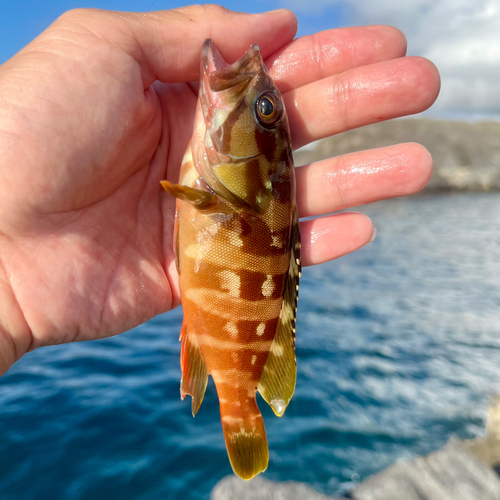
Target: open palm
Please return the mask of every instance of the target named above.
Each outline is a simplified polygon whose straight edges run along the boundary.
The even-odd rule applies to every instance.
[[[196,100],[196,82],[199,71],[199,51],[204,38],[211,37],[228,62],[239,58],[253,42],[259,44],[271,74],[283,92],[295,147],[372,122],[421,111],[431,105],[437,95],[440,80],[433,65],[420,58],[403,58],[406,49],[404,37],[395,29],[381,26],[330,31],[292,41],[296,28],[295,17],[287,10],[261,15],[236,14],[214,6],[144,14],[129,14],[84,10],[67,13],[0,69],[0,265],[0,373],[29,349],[43,345],[105,337],[129,329],[180,303],[172,240],[175,201],[161,190],[159,181],[166,178],[176,183],[182,158],[191,134]],[[388,197],[409,194],[423,188],[433,167],[427,152],[416,144],[407,144],[326,160],[297,170],[298,202],[301,217],[318,215]],[[365,216],[351,212],[302,222],[303,262],[306,266],[332,259],[366,244],[372,238],[373,226]]]

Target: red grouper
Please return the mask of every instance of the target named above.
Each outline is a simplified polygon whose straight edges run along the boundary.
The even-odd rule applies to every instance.
[[[162,181],[163,188],[177,199],[175,247],[184,315],[181,333],[181,397],[192,395],[192,413],[196,414],[202,402],[209,374],[213,377],[219,398],[222,424],[229,459],[236,474],[248,480],[268,467],[268,447],[263,419],[256,402],[257,389],[277,416],[282,416],[294,392],[296,378],[295,327],[299,282],[301,273],[299,221],[295,196],[295,177],[288,121],[280,92],[275,86],[265,67],[258,46],[254,45],[241,59],[230,65],[225,62],[211,40],[206,40],[202,47],[200,88],[193,135],[184,157],[178,185]]]

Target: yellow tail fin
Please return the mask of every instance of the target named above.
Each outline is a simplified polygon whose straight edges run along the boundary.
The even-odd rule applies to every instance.
[[[222,425],[227,449],[230,462],[235,473],[242,478],[248,480],[252,478],[259,473],[265,471],[268,465],[268,447],[264,424],[262,416],[254,398],[251,412],[246,411],[243,416],[240,407],[228,404],[221,406],[221,413]]]

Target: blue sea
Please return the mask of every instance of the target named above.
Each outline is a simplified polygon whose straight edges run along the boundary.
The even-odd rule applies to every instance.
[[[500,389],[500,194],[456,194],[384,201],[363,208],[378,228],[378,238],[363,249],[328,264],[304,270],[300,293],[297,339],[298,382],[295,395],[283,419],[276,418],[261,399],[259,403],[266,421],[270,450],[270,465],[264,476],[275,481],[296,480],[306,482],[318,490],[330,494],[345,494],[358,482],[392,464],[396,460],[430,452],[442,446],[452,436],[471,438],[483,434],[489,398]],[[192,419],[189,400],[179,400],[179,330],[183,313],[179,308],[124,334],[106,340],[43,348],[26,355],[0,381],[0,500],[107,500],[208,499],[215,482],[231,473],[222,436],[216,393],[211,381],[198,416]]]

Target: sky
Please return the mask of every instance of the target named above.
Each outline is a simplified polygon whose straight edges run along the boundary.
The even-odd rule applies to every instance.
[[[427,57],[436,64],[442,76],[442,91],[435,105],[424,115],[432,118],[474,121],[481,120],[500,120],[500,0],[376,0],[251,0],[227,0],[218,3],[228,8],[246,12],[259,12],[285,7],[295,11],[299,21],[299,36],[311,34],[317,31],[339,27],[372,24],[389,24],[403,30],[408,40],[408,54]],[[174,0],[59,0],[0,0],[0,63],[4,62],[34,38],[62,13],[72,8],[87,7],[128,11],[147,11],[173,8],[188,5],[194,2]]]

